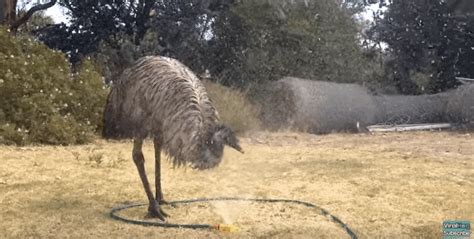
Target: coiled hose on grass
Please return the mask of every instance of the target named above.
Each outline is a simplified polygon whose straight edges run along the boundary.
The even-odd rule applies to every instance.
[[[332,221],[344,229],[349,236],[353,239],[357,239],[356,234],[351,230],[347,224],[342,221],[337,217],[331,214],[326,210],[316,205],[310,203],[297,200],[281,199],[257,199],[247,198],[225,197],[220,197],[216,198],[204,198],[175,201],[168,203],[172,205],[181,204],[188,204],[198,202],[223,201],[248,201],[252,202],[275,203],[279,202],[286,203],[293,203],[320,210],[322,215],[329,217]],[[132,224],[147,226],[154,226],[172,228],[204,229],[213,229],[215,226],[208,224],[178,224],[162,222],[157,222],[136,220],[130,219],[117,215],[118,212],[125,209],[143,206],[148,205],[144,203],[134,204],[113,208],[110,213],[111,217],[117,220]]]

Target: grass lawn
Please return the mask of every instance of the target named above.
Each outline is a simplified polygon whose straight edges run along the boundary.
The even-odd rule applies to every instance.
[[[242,154],[226,148],[224,161],[218,168],[207,171],[196,171],[184,168],[173,169],[172,165],[165,161],[162,167],[162,182],[166,199],[170,201],[195,198],[227,196],[232,197],[272,198],[297,199],[313,203],[326,209],[348,224],[360,238],[441,238],[441,224],[443,220],[454,219],[474,220],[474,136],[469,134],[441,132],[394,133],[384,134],[333,134],[324,136],[292,133],[272,133],[260,132],[242,138],[242,145],[246,153]],[[185,223],[231,223],[241,228],[241,232],[230,234],[206,230],[168,229],[131,225],[113,220],[107,215],[112,207],[132,202],[145,202],[146,198],[131,155],[131,141],[111,142],[97,140],[94,144],[64,147],[50,146],[24,147],[0,146],[0,236],[8,238],[272,238],[343,238],[347,236],[343,230],[318,212],[297,205],[232,202],[202,203],[163,208],[171,216],[168,222]],[[146,142],[144,150],[149,178],[153,183],[153,144]],[[129,217],[143,219],[147,209],[142,207],[124,212]]]

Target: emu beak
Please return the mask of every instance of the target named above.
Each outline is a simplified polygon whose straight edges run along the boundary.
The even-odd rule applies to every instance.
[[[243,154],[244,154],[244,152],[242,148],[241,149],[240,145],[236,144],[237,145],[230,145],[231,147]]]

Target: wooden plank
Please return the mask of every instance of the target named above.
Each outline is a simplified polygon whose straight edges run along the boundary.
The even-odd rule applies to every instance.
[[[474,83],[474,79],[462,77],[455,77],[457,80],[463,83]]]
[[[426,130],[441,129],[445,129],[450,128],[453,126],[451,124],[447,123],[439,123],[435,124],[413,124],[391,125],[376,125],[368,126],[367,129],[371,132],[394,132],[409,131]]]

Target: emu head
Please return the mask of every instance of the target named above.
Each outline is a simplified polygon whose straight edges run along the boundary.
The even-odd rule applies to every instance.
[[[204,154],[202,159],[195,163],[194,167],[200,169],[206,169],[211,168],[217,166],[221,162],[223,154],[224,146],[227,145],[242,153],[244,153],[235,134],[229,127],[223,125],[219,125],[212,128],[208,133],[205,139],[204,146]]]
[[[213,131],[210,138],[207,143],[211,152],[217,156],[222,156],[223,149],[224,145],[227,145],[242,153],[243,153],[243,151],[235,134],[229,127],[222,125],[218,125]]]

